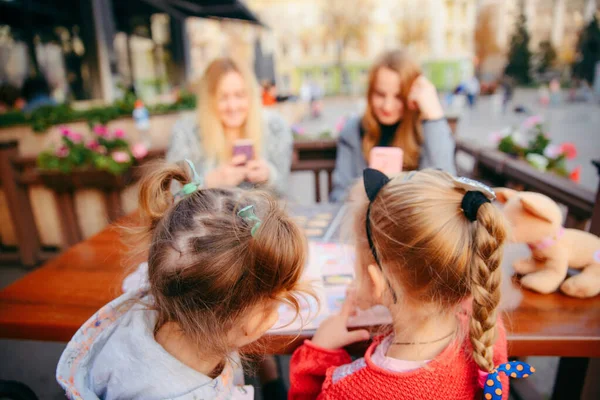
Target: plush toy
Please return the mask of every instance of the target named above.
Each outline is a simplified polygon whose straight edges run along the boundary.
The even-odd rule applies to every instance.
[[[545,195],[532,192],[519,192],[511,189],[501,188],[496,190],[497,200],[504,204],[503,212],[511,226],[512,242],[528,244],[533,255],[529,258],[516,261],[513,266],[517,274],[524,275],[521,280],[523,286],[541,293],[551,293],[560,288],[565,294],[575,297],[584,298],[596,296],[600,293],[600,238],[588,232],[562,228],[562,214],[557,204]],[[569,267],[582,270],[581,272],[566,279]]]

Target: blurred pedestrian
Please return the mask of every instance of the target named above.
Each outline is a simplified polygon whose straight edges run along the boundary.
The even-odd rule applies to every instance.
[[[561,86],[559,81],[557,78],[553,78],[550,82],[549,86],[550,94],[550,103],[553,105],[557,105],[561,103],[561,92],[560,94]]]
[[[2,83],[0,86],[0,114],[8,112],[14,110],[17,106],[19,102],[19,97],[20,93],[18,88],[8,83]]]
[[[543,84],[542,84],[538,90],[538,99],[540,104],[547,107],[550,101],[550,93],[547,85]]]
[[[311,116],[314,118],[319,118],[321,115],[323,104],[322,100],[323,96],[323,91],[320,85],[313,79],[310,83],[310,106]]]
[[[26,80],[22,88],[22,93],[26,103],[23,109],[23,112],[29,113],[42,106],[57,105],[56,101],[51,96],[51,90],[46,79],[43,76],[37,75]]]
[[[470,108],[474,108],[476,104],[480,91],[480,83],[476,76],[474,75],[466,81],[464,87],[468,102]]]
[[[501,80],[501,86],[503,89],[503,98],[502,107],[503,113],[506,113],[509,104],[512,100],[514,92],[514,83],[511,77],[507,75],[504,75]]]
[[[270,106],[275,105],[277,101],[276,94],[276,89],[275,82],[270,80],[266,80],[268,81],[263,82],[262,89],[262,102],[263,106]]]

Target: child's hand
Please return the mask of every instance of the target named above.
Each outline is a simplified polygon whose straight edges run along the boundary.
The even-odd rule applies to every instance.
[[[349,291],[346,299],[339,314],[328,318],[320,325],[312,339],[312,343],[319,347],[332,350],[341,348],[350,344],[361,341],[365,341],[369,339],[370,335],[368,331],[364,329],[348,331],[347,326],[348,319],[355,309],[355,296],[353,291]]]

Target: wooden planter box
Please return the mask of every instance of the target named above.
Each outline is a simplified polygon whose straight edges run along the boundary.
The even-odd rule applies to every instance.
[[[133,182],[133,170],[131,168],[121,175],[115,175],[105,171],[88,169],[84,170],[76,170],[67,174],[56,171],[37,170],[40,182],[54,192],[58,209],[63,239],[67,246],[71,246],[84,239],[76,211],[75,198],[76,191],[83,189],[94,189],[102,191],[108,220],[107,224],[123,216],[123,208],[121,198],[121,191],[129,184]]]
[[[84,189],[91,188],[106,191],[118,191],[122,189],[132,182],[132,170],[131,168],[121,175],[115,175],[105,171],[88,169],[86,170],[76,170],[66,174],[58,171],[38,170],[39,177],[45,186],[57,192],[72,192],[78,189]]]
[[[36,156],[41,152],[59,144],[61,139],[59,126],[50,127],[46,132],[34,132],[29,125],[17,125],[0,128],[0,142],[18,141],[19,156],[32,157]],[[193,115],[194,111],[183,111],[150,116],[150,129],[148,133],[151,141],[151,149],[157,149],[166,148],[168,144],[169,139],[174,123],[184,115]],[[134,120],[129,117],[123,117],[109,122],[108,125],[109,130],[121,129],[125,131],[127,140],[133,143],[142,140],[140,133],[135,126]],[[87,139],[94,137],[86,121],[78,121],[65,124],[64,125],[77,132],[81,133]]]

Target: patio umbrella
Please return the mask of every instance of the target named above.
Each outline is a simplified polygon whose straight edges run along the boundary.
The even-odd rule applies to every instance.
[[[250,11],[245,5],[238,0],[141,0],[177,18],[183,18],[188,16],[192,16],[206,18],[233,19],[242,20],[257,24],[262,25],[257,16]]]

